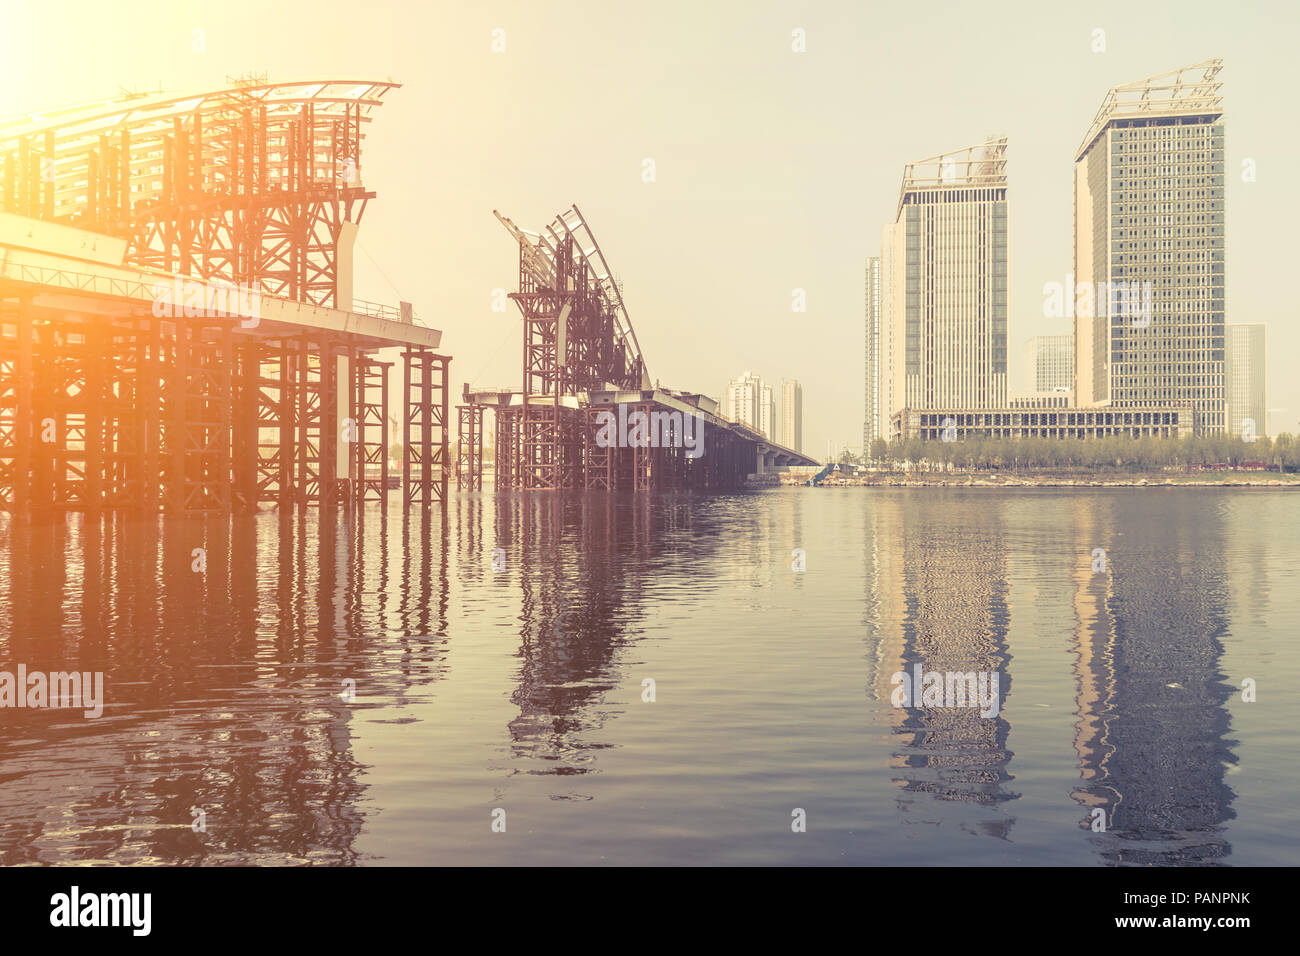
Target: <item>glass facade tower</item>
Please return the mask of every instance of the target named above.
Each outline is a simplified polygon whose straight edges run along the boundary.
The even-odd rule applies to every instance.
[[[1006,138],[1005,137],[906,165],[895,223],[886,229],[882,258],[888,260],[889,306],[889,380],[889,408],[885,421],[900,409],[962,408],[975,409],[1003,407],[1006,399],[1007,361],[1007,211]]]
[[[1077,405],[1125,408],[1174,404],[1195,409],[1199,434],[1223,433],[1226,426],[1224,362],[1224,125],[1217,77],[1222,61],[1211,60],[1110,90],[1076,155],[1074,176],[1075,392]]]

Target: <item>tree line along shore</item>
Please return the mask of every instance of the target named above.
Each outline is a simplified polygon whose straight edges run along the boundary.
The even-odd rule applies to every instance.
[[[1283,473],[1300,469],[1300,443],[1288,432],[1272,438],[1262,437],[1251,441],[1229,436],[1190,436],[1182,438],[1125,437],[1115,436],[1089,439],[1027,438],[1018,439],[971,437],[961,441],[925,441],[915,438],[895,442],[874,441],[865,462],[850,452],[842,455],[839,463],[862,464],[888,470],[900,469],[1005,471],[1079,469],[1094,471],[1140,472],[1172,469],[1237,468],[1265,469]]]
[[[873,485],[896,486],[934,485],[1123,486],[1154,485],[1300,487],[1300,442],[1288,432],[1272,438],[1262,437],[1249,441],[1230,436],[1193,436],[1161,439],[1113,436],[1089,439],[1034,438],[1006,439],[973,436],[960,441],[923,440],[873,441],[865,458],[847,450],[837,458],[838,469],[825,477],[824,485]]]

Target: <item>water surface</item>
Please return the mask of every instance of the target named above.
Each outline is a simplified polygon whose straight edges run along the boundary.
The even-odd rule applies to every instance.
[[[735,496],[460,495],[428,517],[374,504],[359,514],[144,521],[76,516],[28,527],[0,516],[0,669],[104,671],[108,703],[99,720],[71,710],[0,709],[0,859],[3,863],[556,864],[1290,864],[1300,862],[1293,826],[1300,671],[1300,498],[1284,491],[1197,489],[843,489],[778,489]],[[891,676],[919,664],[927,671],[998,674],[998,714],[982,718],[974,708],[893,707]],[[1244,679],[1257,681],[1258,701],[1242,701]],[[807,832],[791,832],[796,808],[806,815]],[[207,832],[193,832],[194,809],[202,808]],[[194,571],[194,548],[206,550],[206,570]],[[504,811],[505,832],[493,832],[494,810]]]

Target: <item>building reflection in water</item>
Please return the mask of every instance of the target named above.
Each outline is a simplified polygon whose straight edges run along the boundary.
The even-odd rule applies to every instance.
[[[980,507],[973,499],[930,491],[921,507],[915,496],[882,495],[873,501],[867,536],[868,619],[876,622],[867,663],[877,702],[886,707],[896,741],[892,764],[901,793],[897,803],[904,816],[929,821],[934,813],[918,800],[959,802],[993,808],[1018,797],[1010,788],[1009,718],[1002,708],[1011,686],[1008,643],[1007,558],[999,501]],[[918,663],[926,673],[997,674],[999,713],[982,717],[978,707],[891,706],[894,673],[913,674]],[[965,820],[963,827],[1001,839],[1008,836],[1015,817],[1000,813]]]
[[[1139,495],[1064,495],[1035,499],[929,490],[868,493],[860,546],[835,499],[780,492],[751,497],[505,494],[456,496],[447,512],[403,514],[398,499],[322,523],[315,513],[195,521],[68,518],[56,524],[0,523],[0,669],[104,671],[109,703],[102,718],[86,721],[78,711],[6,710],[0,732],[0,861],[352,863],[373,803],[357,740],[397,706],[426,703],[448,686],[453,587],[457,639],[488,650],[465,658],[482,668],[509,667],[508,678],[487,686],[494,717],[483,748],[507,755],[504,773],[569,777],[551,796],[580,800],[603,751],[622,740],[614,723],[633,679],[628,650],[650,627],[689,617],[694,628],[805,619],[858,647],[857,611],[806,595],[833,595],[863,580],[868,718],[851,708],[826,712],[845,726],[813,727],[836,749],[864,721],[889,737],[873,767],[840,762],[894,782],[886,813],[905,823],[952,823],[970,833],[1009,841],[1019,807],[1011,735],[1014,710],[1010,580],[1052,607],[1038,648],[1017,649],[1026,673],[1032,651],[1056,707],[1069,706],[1079,781],[1056,777],[1046,801],[1102,863],[1212,863],[1226,859],[1233,795],[1225,783],[1231,752],[1221,640],[1231,612],[1225,565],[1206,557],[1228,551],[1223,516],[1189,494],[1152,522]],[[997,673],[1000,712],[983,718],[975,708],[891,707],[891,675],[920,663],[927,672]],[[783,639],[756,640],[743,664],[778,668],[789,659]],[[735,662],[726,643],[706,650],[673,644],[672,654],[723,654],[691,663],[725,670]],[[1058,575],[1039,553],[1048,524],[1053,547],[1081,556]],[[499,782],[501,774],[470,759],[457,783]],[[737,697],[746,725],[762,726],[766,702]],[[727,773],[725,765],[682,775],[681,788]],[[809,573],[791,573],[791,547],[809,547]],[[1108,570],[1095,574],[1083,557],[1106,546]],[[192,832],[192,807],[206,810],[207,833]],[[1092,810],[1104,810],[1109,831],[1091,832]],[[193,571],[194,548],[206,549],[206,570]],[[1020,779],[1042,766],[1027,752]],[[356,701],[340,697],[355,680]],[[491,624],[472,617],[489,607]],[[506,570],[493,571],[497,547]]]
[[[1213,864],[1230,854],[1224,825],[1235,816],[1225,774],[1235,764],[1226,703],[1236,691],[1220,669],[1231,594],[1225,564],[1205,556],[1227,553],[1222,514],[1190,496],[1171,503],[1178,514],[1153,523],[1140,495],[1078,495],[1048,506],[1062,515],[1062,546],[1080,557],[1070,565],[1074,625],[1069,645],[1074,691],[1074,743],[1081,780],[1069,796],[1085,810],[1078,823],[1102,864]],[[973,709],[891,708],[891,676],[920,662],[926,671],[1001,669],[1003,701],[1011,687],[1007,571],[1009,561],[1035,563],[1035,556],[1009,549],[1001,517],[1007,498],[953,497],[929,489],[922,497],[881,494],[872,499],[863,530],[864,618],[868,631],[867,672],[869,696],[887,715],[901,744],[894,754],[903,815],[927,814],[913,797],[991,805],[1019,797],[1007,787],[1014,756],[1007,746],[1013,710],[982,720]],[[988,818],[980,825],[986,833],[1005,837],[1012,819]],[[1106,571],[1093,571],[1093,548],[1106,548]],[[1093,833],[1094,809],[1104,811],[1107,831]]]
[[[1143,498],[1132,495],[1076,499],[1072,512],[1074,540],[1082,555],[1106,547],[1106,571],[1094,571],[1091,562],[1081,561],[1074,583],[1076,623],[1073,642],[1076,701],[1075,745],[1081,780],[1072,797],[1089,812],[1082,819],[1102,863],[1148,865],[1214,864],[1231,854],[1224,824],[1235,816],[1224,774],[1237,761],[1231,749],[1227,703],[1234,690],[1220,669],[1230,593],[1224,563],[1205,556],[1225,553],[1223,516],[1191,494],[1172,502],[1177,518],[1157,523],[1142,520]],[[1097,808],[1105,812],[1106,832],[1092,833]],[[1124,530],[1139,527],[1142,535],[1126,535]]]

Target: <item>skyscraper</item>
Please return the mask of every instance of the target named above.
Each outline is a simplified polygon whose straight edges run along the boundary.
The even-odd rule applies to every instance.
[[[1111,89],[1076,153],[1074,183],[1074,275],[1079,288],[1074,310],[1075,400],[1080,407],[1107,405],[1117,409],[1187,402],[1197,411],[1197,432],[1212,433],[1225,430],[1224,355],[1224,126],[1218,75],[1223,61],[1214,59]]]
[[[1226,325],[1225,350],[1225,385],[1228,433],[1234,436],[1252,433],[1255,438],[1267,435],[1265,380],[1265,325],[1256,323]]]
[[[802,453],[802,385],[796,380],[783,380],[781,394],[781,425],[779,443],[796,452]]]
[[[869,453],[871,442],[878,438],[888,438],[887,420],[882,422],[882,374],[881,295],[881,260],[879,256],[867,258],[865,274],[865,406],[863,440],[864,453]]]
[[[906,165],[894,224],[885,228],[882,252],[882,278],[891,288],[881,296],[888,309],[889,394],[887,419],[901,409],[961,408],[976,409],[1003,407],[1006,397],[1007,345],[1007,211],[1006,138],[1001,138]]]
[[[1067,391],[1072,388],[1073,349],[1072,336],[1068,335],[1034,336],[1027,341],[1024,353],[1027,388],[1032,392],[1043,393]]]

